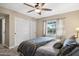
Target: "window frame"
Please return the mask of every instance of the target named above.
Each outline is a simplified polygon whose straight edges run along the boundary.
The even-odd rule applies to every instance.
[[[49,22],[56,22],[56,24],[55,24],[55,28],[57,27],[57,20],[48,20],[44,23],[45,26],[44,26],[44,29],[45,29],[45,34],[46,36],[56,36],[56,33],[53,35],[53,32],[52,35],[48,33],[48,24]],[[57,31],[56,31],[57,32]]]

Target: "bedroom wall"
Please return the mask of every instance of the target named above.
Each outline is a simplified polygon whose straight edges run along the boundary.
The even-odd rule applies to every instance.
[[[63,35],[67,38],[74,34],[76,34],[75,28],[79,27],[79,10],[75,11],[69,12],[68,13],[60,14],[48,17],[43,17],[45,18],[38,19],[37,24],[37,36],[42,36],[43,34],[43,20],[57,19],[59,18],[63,20],[64,26],[64,34]]]
[[[16,20],[17,22],[20,22],[20,25],[21,25],[21,21],[24,21],[22,23],[26,21],[27,22],[27,20],[32,20],[33,21],[34,20],[34,22],[36,22],[36,20],[33,17],[30,17],[23,14],[17,12],[15,11],[10,10],[2,7],[0,7],[0,14],[3,14],[3,16],[5,16],[5,22],[6,22],[5,24],[6,24],[6,33],[5,33],[5,37],[6,39],[5,39],[5,46],[7,46],[8,48],[12,48],[18,45],[19,43],[18,44],[15,44],[16,42],[15,41],[20,41],[18,39],[16,39],[16,35],[17,33],[16,33],[16,28],[15,27],[16,27]],[[32,33],[36,34],[36,32],[32,32],[30,31]],[[22,41],[26,39],[22,39]],[[28,27],[26,26],[27,29]],[[26,36],[30,34],[28,34]],[[21,36],[19,36],[20,38]],[[22,34],[24,34],[22,33]],[[6,16],[5,15],[6,15]],[[25,24],[24,24],[25,25]],[[23,26],[23,25],[22,25]],[[33,25],[32,25],[33,26]],[[21,28],[21,27],[20,27]],[[23,28],[23,27],[22,27]],[[32,28],[31,29],[32,29]],[[18,29],[19,30],[19,29]],[[30,35],[31,36],[31,35]],[[23,37],[22,37],[23,38]],[[21,41],[20,42],[21,42]]]

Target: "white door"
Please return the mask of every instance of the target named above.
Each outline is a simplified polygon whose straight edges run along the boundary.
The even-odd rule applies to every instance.
[[[19,45],[22,41],[29,40],[29,35],[30,37],[29,32],[29,20],[22,19],[18,18],[14,19],[16,20],[15,27],[16,27],[16,31],[14,32],[16,32],[15,45],[15,46]]]
[[[36,38],[36,21],[35,20],[31,20],[30,23],[30,39]]]

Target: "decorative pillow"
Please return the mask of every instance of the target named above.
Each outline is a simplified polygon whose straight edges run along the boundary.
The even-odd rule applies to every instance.
[[[61,48],[58,54],[58,56],[64,56],[68,54],[73,51],[76,47],[76,45],[68,45],[70,46],[63,47]]]
[[[55,43],[53,47],[56,49],[61,49],[63,45],[62,43],[58,42],[56,43]]]

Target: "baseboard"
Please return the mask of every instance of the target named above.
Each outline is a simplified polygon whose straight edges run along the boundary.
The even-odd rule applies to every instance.
[[[11,49],[15,47],[16,46],[10,46],[9,49]]]
[[[9,48],[7,45],[3,45],[4,47]]]
[[[17,47],[19,46],[12,46],[8,47],[7,45],[2,45],[5,47],[9,49],[11,49]]]
[[[6,44],[2,44],[2,46],[4,46],[6,48],[10,49],[18,47],[19,45],[14,46],[16,45],[12,46],[7,46]]]
[[[8,48],[10,49],[19,47],[17,46],[12,46],[10,47]]]

